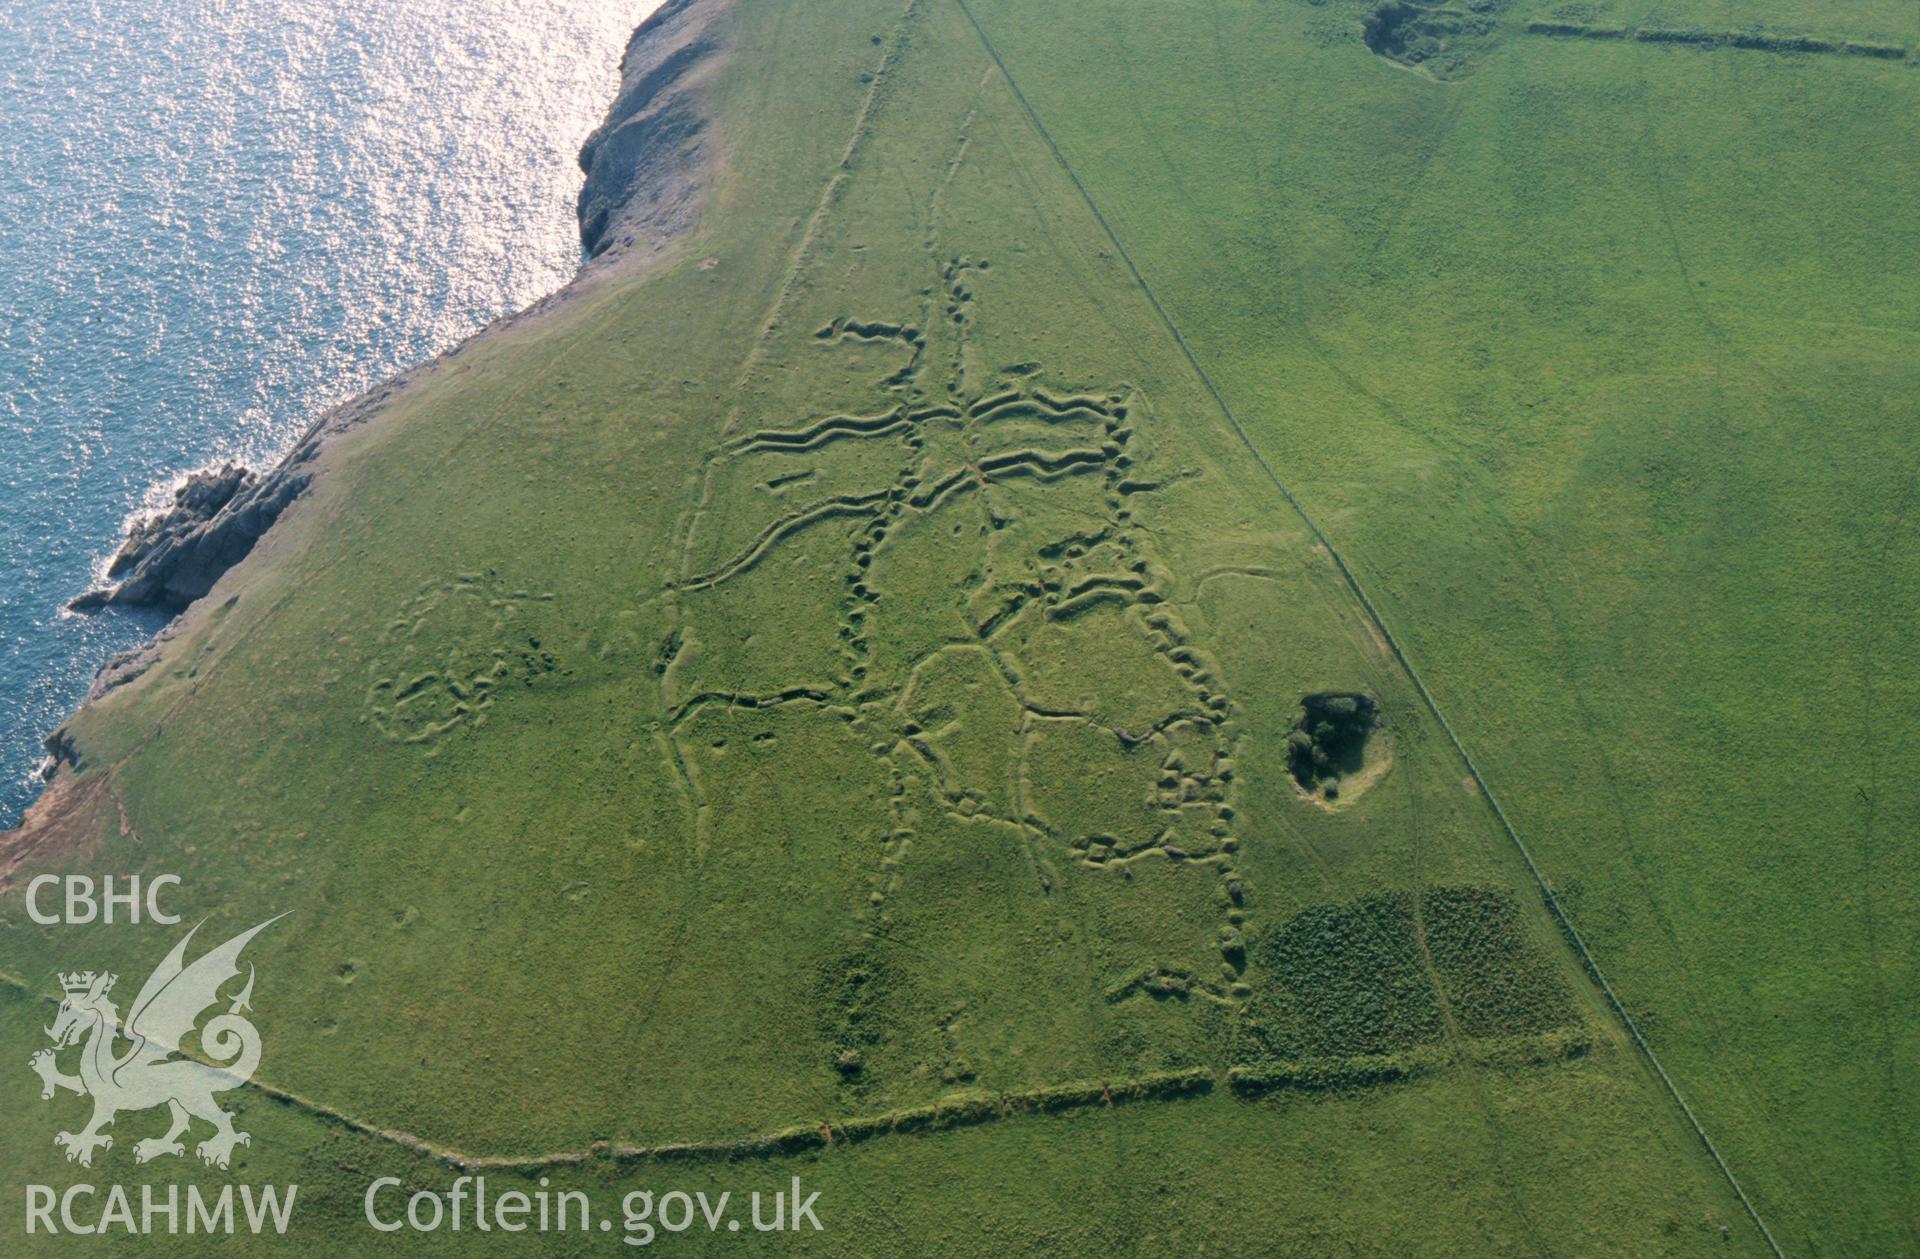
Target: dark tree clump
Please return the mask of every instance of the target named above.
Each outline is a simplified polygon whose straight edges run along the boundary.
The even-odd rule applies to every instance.
[[[1378,706],[1372,696],[1356,693],[1321,693],[1302,698],[1302,715],[1289,737],[1289,767],[1298,784],[1307,791],[1324,790],[1328,796],[1337,796],[1339,779],[1360,770],[1366,739],[1375,724]]]

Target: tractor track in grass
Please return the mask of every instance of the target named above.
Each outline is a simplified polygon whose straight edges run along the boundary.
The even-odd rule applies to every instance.
[[[1673,212],[1668,183],[1675,163],[1663,149],[1659,132],[1662,117],[1644,92],[1636,97],[1647,128],[1639,150],[1646,160],[1646,178],[1653,191],[1665,241],[1683,298],[1711,339],[1714,388],[1724,404],[1729,402],[1725,361],[1738,349],[1699,291],[1707,282],[1695,276]],[[1859,846],[1863,868],[1862,913],[1867,967],[1874,990],[1874,1010],[1886,1063],[1889,1138],[1902,1183],[1912,1184],[1906,1142],[1898,1119],[1900,1094],[1876,936],[1873,832],[1874,804],[1869,797],[1861,826]],[[1787,1153],[1770,1149],[1786,1185],[1802,1191],[1796,1180],[1809,1181],[1815,1202],[1838,1200],[1823,1169],[1816,1164],[1790,1164]],[[1864,691],[1863,728],[1871,730],[1874,693],[1872,682],[1873,641],[1881,618],[1871,613],[1862,634],[1861,684]],[[1897,496],[1892,523],[1886,532],[1877,565],[1882,571],[1882,600],[1893,578],[1888,563],[1893,538],[1902,528],[1912,497],[1911,484]],[[1737,1089],[1769,1120],[1781,1119],[1781,1105],[1747,1073],[1736,1076]],[[1746,366],[1770,382],[1775,395],[1788,396],[1795,388],[1762,356],[1751,356]],[[1661,917],[1688,986],[1693,984],[1679,941],[1652,891],[1652,882],[1640,874],[1656,914]],[[1748,72],[1743,58],[1728,59],[1718,73],[1736,90]],[[1628,35],[1637,39],[1642,31],[1651,28],[1666,7],[1666,0],[1657,0]],[[1731,1039],[1710,1004],[1700,1006],[1718,1043],[1729,1043]],[[1732,450],[1741,436],[1722,419],[1715,436]],[[1870,787],[1875,783],[1877,742],[1867,739],[1867,777]],[[1567,640],[1556,619],[1555,630]]]
[[[1659,131],[1661,118],[1643,91],[1636,97],[1646,126],[1639,151],[1646,161],[1645,179],[1652,189],[1666,251],[1670,257],[1681,296],[1707,334],[1711,345],[1714,388],[1724,407],[1728,397],[1725,364],[1730,341],[1698,293],[1700,281],[1696,280],[1677,226],[1668,189],[1669,164],[1663,151]],[[1653,892],[1653,882],[1640,868],[1637,847],[1631,857],[1654,911],[1663,921],[1684,981],[1692,987],[1691,969],[1686,963],[1684,949]],[[1771,1151],[1786,1183],[1792,1185],[1796,1172],[1809,1175],[1821,1200],[1835,1200],[1819,1169],[1789,1167],[1785,1155],[1777,1149]],[[1777,1120],[1779,1108],[1761,1090],[1751,1075],[1742,1073],[1737,1080],[1738,1090],[1762,1113]],[[1697,1007],[1704,1015],[1718,1044],[1732,1043],[1711,1005],[1703,1003]],[[1722,420],[1719,435],[1731,449],[1735,440]],[[1650,22],[1665,6],[1663,0],[1651,8],[1642,22]],[[1764,362],[1757,369],[1772,378]]]
[[[1859,789],[1863,804],[1858,843],[1862,873],[1861,885],[1862,913],[1867,958],[1875,999],[1877,1029],[1888,1100],[1893,1151],[1903,1182],[1909,1186],[1910,1207],[1914,1196],[1910,1156],[1899,1117],[1905,1113],[1887,987],[1879,943],[1876,823],[1881,786],[1880,738],[1872,733],[1865,741],[1865,786]],[[1862,629],[1863,648],[1860,675],[1863,694],[1862,729],[1874,731],[1876,691],[1875,641],[1886,628],[1886,608],[1897,584],[1893,562],[1897,537],[1908,526],[1916,495],[1920,490],[1920,464],[1908,470],[1903,487],[1895,503],[1892,520],[1881,541],[1877,564],[1881,571],[1879,595],[1868,605],[1871,610]],[[1920,1213],[1908,1210],[1909,1234],[1920,1233]]]
[[[1263,472],[1320,543],[1469,772],[1489,808],[1522,859],[1552,915],[1628,1033],[1725,1180],[1772,1254],[1784,1259],[1784,1253],[1760,1214],[1599,966],[1486,779],[1348,563],[1251,438],[1111,224],[1022,89],[967,0],[954,0],[1004,78],[1034,129],[1075,188],[1207,392]]]

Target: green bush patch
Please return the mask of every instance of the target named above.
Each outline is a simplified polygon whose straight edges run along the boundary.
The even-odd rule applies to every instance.
[[[1293,1025],[1274,1047],[1280,1057],[1344,1057],[1386,1054],[1439,1039],[1442,1029],[1440,1010],[1420,963],[1409,898],[1403,893],[1379,893],[1343,903],[1310,906],[1294,916],[1282,929],[1264,938],[1255,951],[1261,969],[1286,990],[1292,1000]]]
[[[1423,919],[1429,952],[1448,994],[1459,1030],[1469,1037],[1511,1036],[1541,1033],[1576,1021],[1571,989],[1527,932],[1516,902],[1505,893],[1491,887],[1463,886],[1430,890],[1423,899]]]
[[[1516,901],[1506,892],[1487,886],[1454,886],[1425,891],[1417,925],[1412,897],[1405,893],[1377,893],[1348,902],[1309,906],[1255,945],[1251,955],[1258,972],[1279,987],[1252,1000],[1244,1021],[1243,1061],[1290,1062],[1389,1056],[1443,1039],[1443,1013],[1421,952],[1421,936],[1459,1033],[1470,1040],[1536,1035],[1578,1023],[1572,991],[1528,932]]]

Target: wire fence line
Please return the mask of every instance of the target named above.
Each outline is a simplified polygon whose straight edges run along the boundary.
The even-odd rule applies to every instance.
[[[1536,884],[1551,914],[1633,1041],[1693,1131],[1776,1259],[1785,1259],[1784,1252],[1735,1175],[1605,975],[1490,786],[1399,641],[1340,550],[1309,513],[1248,433],[1109,221],[1020,86],[966,0],[955,0],[1035,129],[1073,185],[1202,384],[1258,465],[1326,552],[1449,741]]]

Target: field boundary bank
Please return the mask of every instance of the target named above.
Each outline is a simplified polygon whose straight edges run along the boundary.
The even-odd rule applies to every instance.
[[[537,1171],[602,1162],[718,1162],[793,1156],[892,1135],[928,1134],[1009,1119],[1142,1103],[1187,1100],[1221,1092],[1248,1104],[1283,1097],[1355,1092],[1421,1080],[1447,1071],[1455,1059],[1431,1046],[1402,1053],[1163,1071],[1114,1080],[1076,1081],[1018,1092],[961,1090],[920,1105],[869,1115],[810,1122],[730,1140],[671,1142],[642,1146],[597,1139],[584,1149],[521,1155],[474,1155],[398,1129],[384,1128],[292,1091],[252,1078],[241,1087],[362,1136],[392,1144],[460,1170]],[[1594,1048],[1589,1037],[1575,1029],[1524,1036],[1481,1038],[1469,1042],[1470,1063],[1512,1069],[1545,1067],[1586,1058]],[[57,1002],[18,977],[0,971],[0,983],[29,999]],[[181,1057],[205,1063],[203,1056],[182,1050]]]
[[[1014,77],[967,0],[955,0],[1034,127],[1114,247],[1116,253],[1161,320],[1207,392],[1263,471],[1329,556],[1469,772],[1492,813],[1526,865],[1555,921],[1721,1174],[1774,1256],[1784,1259],[1783,1251],[1747,1194],[1598,965],[1482,773],[1338,547],[1312,517],[1251,438],[1086,186]]]
[[[1901,44],[1771,32],[1753,29],[1720,31],[1703,28],[1642,27],[1606,27],[1571,21],[1536,19],[1522,27],[1527,34],[1567,38],[1743,50],[1787,54],[1830,54],[1903,61],[1913,65],[1918,50]]]

